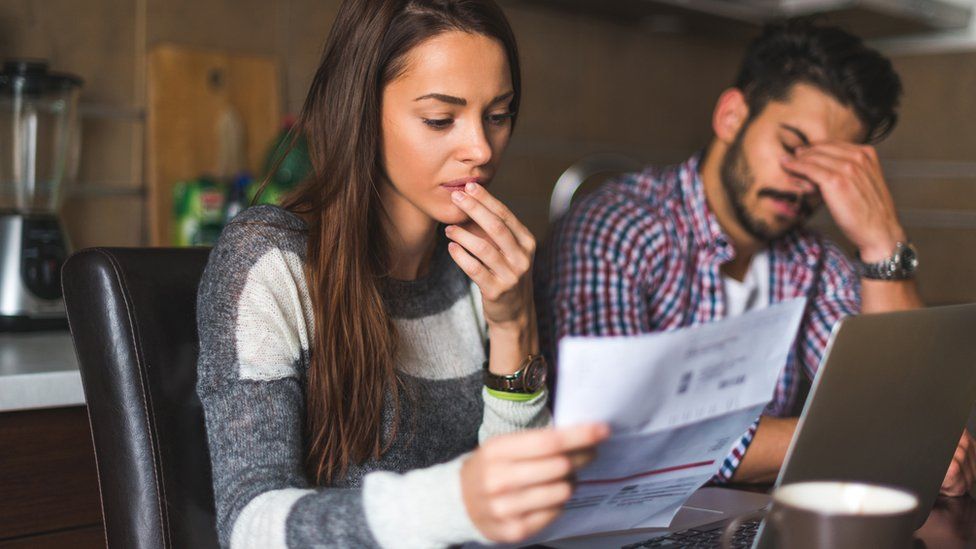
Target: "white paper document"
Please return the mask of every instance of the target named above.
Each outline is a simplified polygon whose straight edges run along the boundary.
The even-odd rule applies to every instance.
[[[599,447],[597,459],[579,473],[576,491],[560,517],[536,539],[540,541],[636,527],[666,527],[684,501],[716,473],[725,457],[772,398],[799,327],[806,300],[799,298],[717,322],[673,331],[630,337],[566,337],[559,344],[559,373],[554,418],[557,427],[602,420],[610,424],[613,436]]]

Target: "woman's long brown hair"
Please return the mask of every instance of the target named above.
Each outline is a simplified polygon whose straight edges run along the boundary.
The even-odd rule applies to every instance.
[[[345,473],[350,464],[381,456],[392,441],[398,421],[398,380],[394,366],[398,333],[381,299],[381,286],[388,270],[387,244],[381,224],[383,213],[379,189],[385,180],[381,157],[381,102],[383,87],[403,72],[407,51],[442,32],[457,30],[496,38],[506,50],[514,92],[511,109],[517,112],[520,95],[520,71],[514,34],[499,7],[491,0],[347,0],[341,5],[296,127],[307,139],[314,173],[285,200],[283,206],[305,218],[308,228],[306,269],[315,323],[306,382],[306,470],[315,483],[328,484]],[[392,405],[393,430],[384,440],[384,405]]]

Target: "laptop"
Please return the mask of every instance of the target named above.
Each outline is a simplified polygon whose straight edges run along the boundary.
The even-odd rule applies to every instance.
[[[916,527],[922,526],[938,494],[946,471],[976,399],[976,304],[847,317],[836,324],[829,338],[826,350],[775,485],[814,480],[852,480],[905,488],[919,497]],[[574,549],[597,547],[669,547],[718,544],[718,537],[733,518],[753,513],[769,505],[769,495],[707,486],[696,492],[679,511],[669,529],[637,529],[591,535],[544,543],[547,548]],[[763,535],[757,518],[738,534],[736,546],[770,547],[769,535]]]

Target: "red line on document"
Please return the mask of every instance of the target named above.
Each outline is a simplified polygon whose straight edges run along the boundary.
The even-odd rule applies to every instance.
[[[585,480],[578,481],[577,484],[600,484],[620,482],[638,478],[662,474],[675,471],[694,468],[709,465],[713,465],[716,461],[712,460],[675,466],[638,473],[631,475],[617,478]]]

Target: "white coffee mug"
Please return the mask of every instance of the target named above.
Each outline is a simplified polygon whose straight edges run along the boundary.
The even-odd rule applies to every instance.
[[[766,516],[764,539],[769,536],[773,546],[801,549],[837,549],[870,547],[907,548],[912,546],[915,512],[918,506],[918,497],[902,489],[856,482],[838,481],[812,481],[789,484],[779,487],[773,493],[771,506]],[[736,530],[747,517],[741,517],[727,527],[722,538],[722,547],[730,547]]]

